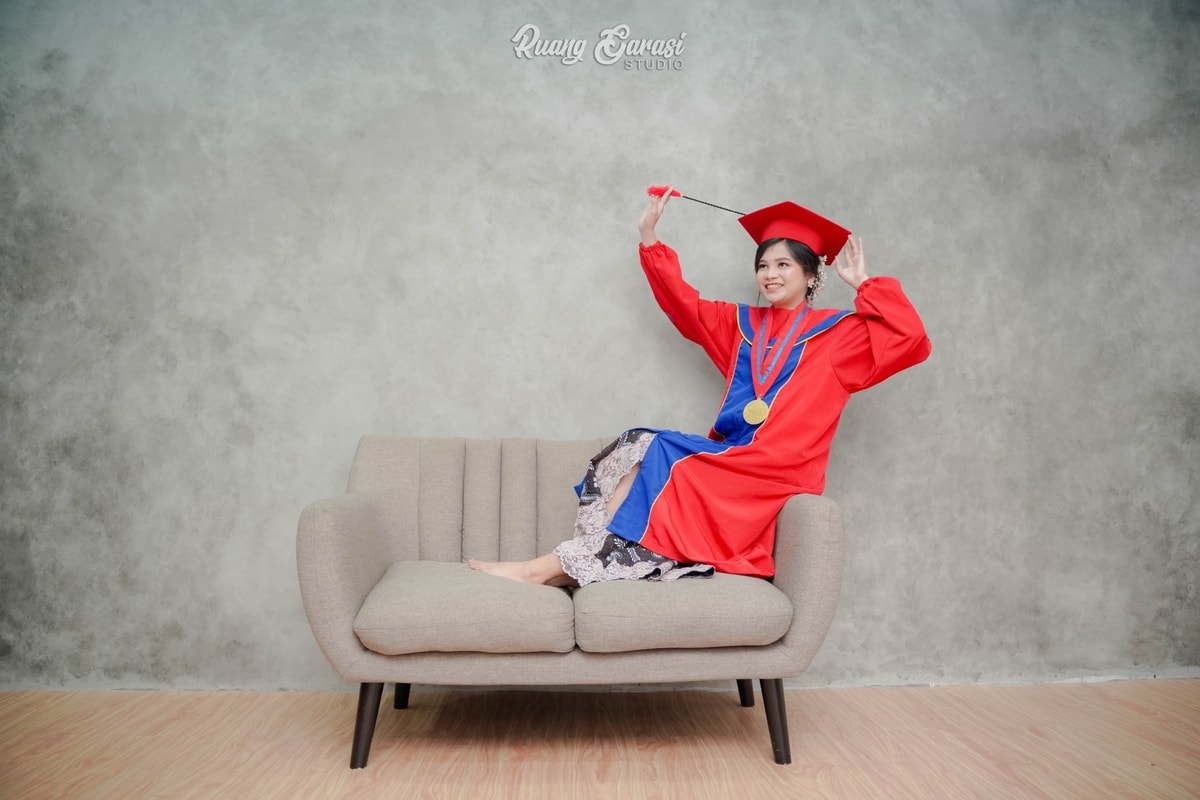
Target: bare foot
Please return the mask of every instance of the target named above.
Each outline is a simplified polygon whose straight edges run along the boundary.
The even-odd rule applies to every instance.
[[[548,584],[557,586],[564,585],[561,581],[566,576],[559,558],[553,552],[525,562],[487,562],[472,558],[468,563],[471,569],[521,582],[539,585]]]
[[[468,562],[471,569],[493,575],[527,583],[540,584],[542,581],[536,579],[529,569],[529,562],[487,562],[476,559],[472,559]]]

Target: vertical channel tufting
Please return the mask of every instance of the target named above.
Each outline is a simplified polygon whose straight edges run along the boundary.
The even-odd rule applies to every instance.
[[[529,439],[504,439],[502,445],[501,465],[500,556],[502,560],[526,560],[536,556],[537,499],[536,494],[536,441]]]
[[[500,559],[500,520],[501,440],[468,440],[464,460],[462,550],[465,559],[476,558],[493,561]]]
[[[361,437],[354,459],[347,487],[347,492],[366,492],[378,499],[388,531],[388,539],[392,548],[389,554],[393,560],[416,560],[419,554],[419,525],[418,502],[420,475],[420,439],[392,436],[368,435]]]
[[[420,542],[420,560],[458,562],[462,560],[463,493],[465,440],[460,438],[432,438],[422,440],[420,450],[420,478],[418,502],[419,508]]]

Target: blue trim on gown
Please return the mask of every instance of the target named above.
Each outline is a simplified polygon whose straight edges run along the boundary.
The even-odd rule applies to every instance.
[[[639,543],[645,534],[653,505],[670,478],[673,467],[683,459],[700,453],[716,454],[751,443],[760,425],[747,423],[743,416],[743,407],[755,398],[752,376],[752,344],[755,334],[750,318],[750,306],[738,305],[738,321],[742,336],[734,371],[709,437],[667,429],[641,428],[655,433],[655,438],[646,451],[629,493],[609,525],[609,531],[629,541]],[[779,391],[793,375],[799,363],[808,340],[830,328],[853,311],[846,310],[834,314],[801,333],[775,381],[763,397],[770,406]],[[583,482],[575,487],[577,494],[582,494]],[[767,342],[774,347],[774,339]]]

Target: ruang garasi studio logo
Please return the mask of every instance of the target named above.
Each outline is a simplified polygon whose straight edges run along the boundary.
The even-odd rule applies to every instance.
[[[600,37],[592,51],[592,56],[597,63],[607,66],[622,62],[625,70],[682,70],[685,32],[681,32],[677,37],[666,39],[647,39],[631,38],[631,27],[623,23],[600,32]],[[541,57],[559,58],[565,66],[582,62],[588,47],[587,39],[543,39],[539,27],[531,22],[521,27],[511,39],[517,59]]]

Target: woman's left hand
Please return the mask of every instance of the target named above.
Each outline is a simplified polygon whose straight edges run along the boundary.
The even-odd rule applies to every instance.
[[[839,276],[850,286],[855,289],[868,278],[865,266],[865,260],[861,237],[857,241],[852,235],[848,240],[844,251],[845,261],[840,254],[835,260],[835,268]]]

